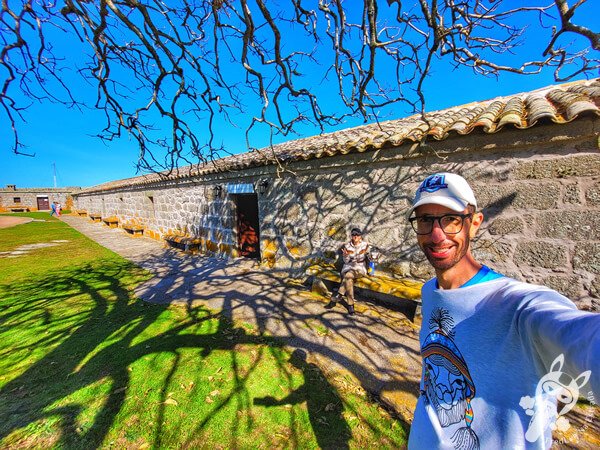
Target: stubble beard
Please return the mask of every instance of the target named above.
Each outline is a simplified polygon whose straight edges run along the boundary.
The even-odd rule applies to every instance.
[[[425,255],[432,267],[437,271],[445,271],[450,269],[459,263],[466,255],[470,246],[470,237],[468,233],[467,233],[463,242],[463,246],[459,250],[459,251],[452,259],[446,260],[448,259],[443,260],[437,259],[430,255],[429,252],[424,252]]]

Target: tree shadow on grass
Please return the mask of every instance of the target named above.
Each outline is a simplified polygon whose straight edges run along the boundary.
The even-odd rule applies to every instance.
[[[9,332],[11,327],[28,325],[39,330],[38,337],[20,348],[9,347],[10,351],[20,350],[24,355],[23,359],[35,359],[21,374],[4,384],[0,390],[0,440],[13,431],[43,419],[60,422],[62,431],[58,444],[69,446],[98,445],[104,437],[123,401],[126,392],[118,388],[128,385],[128,372],[121,359],[102,357],[111,352],[111,345],[98,354],[98,365],[94,360],[84,361],[112,335],[127,324],[136,323],[119,342],[120,348],[129,344],[132,338],[154,321],[165,310],[164,306],[141,309],[138,302],[132,300],[122,278],[130,276],[131,264],[107,260],[105,265],[88,265],[19,284],[0,286],[0,297],[4,299],[0,316],[2,333]],[[74,419],[80,412],[77,406],[51,407],[63,398],[106,377],[112,379],[112,390],[92,426],[86,432],[78,433],[72,429]],[[38,358],[31,353],[40,353],[46,350],[45,354]],[[86,311],[77,307],[90,306]],[[84,297],[87,301],[78,300]]]
[[[351,320],[340,310],[327,312],[319,300],[307,297],[303,288],[297,289],[285,282],[284,276],[276,271],[265,272],[242,261],[227,261],[204,257],[149,255],[145,260],[143,267],[162,274],[139,287],[135,292],[144,300],[174,303],[187,308],[190,315],[200,305],[219,311],[230,320],[239,320],[256,325],[260,334],[276,336],[280,343],[309,352],[319,366],[334,376],[340,369],[349,371],[367,392],[377,398],[381,391],[402,397],[402,410],[392,412],[407,435],[407,419],[414,409],[409,400],[418,396],[418,377],[420,373],[420,356],[418,352],[418,338],[413,324],[403,316],[372,304],[368,306],[390,316],[383,320],[379,315],[359,314]],[[402,365],[395,364],[398,359],[404,360]],[[377,424],[370,424],[371,429],[376,430]]]
[[[287,396],[278,400],[271,396],[254,399],[254,404],[270,407],[296,404],[306,402],[310,420],[319,448],[326,449],[347,449],[351,434],[350,428],[342,415],[343,409],[343,404],[341,399],[334,388],[330,385],[318,366],[306,361],[306,352],[300,349],[296,349],[289,360],[292,365],[303,372],[305,383]]]
[[[170,366],[159,367],[161,384],[156,405],[155,420],[146,437],[155,448],[170,444],[163,436],[165,431],[164,420],[174,376],[182,364],[180,356],[185,349],[199,349],[203,359],[216,349],[230,352],[234,386],[230,392],[214,404],[200,425],[185,424],[196,434],[202,434],[210,424],[211,418],[232,402],[236,402],[243,415],[229,424],[230,438],[228,445],[238,447],[238,437],[252,429],[252,397],[246,383],[267,352],[280,351],[283,344],[280,340],[235,327],[227,314],[215,315],[205,308],[191,308],[183,320],[158,333],[148,334],[148,328],[157,324],[169,305],[151,305],[132,298],[131,291],[136,282],[131,277],[132,265],[109,259],[102,264],[88,265],[59,273],[52,273],[26,284],[0,285],[0,337],[9,336],[14,327],[34,328],[36,332],[26,335],[25,341],[8,347],[3,353],[13,363],[23,367],[19,374],[0,386],[0,442],[6,445],[60,446],[66,448],[92,448],[102,446],[132,390],[132,367],[141,360],[153,355],[168,354],[173,356]],[[84,427],[78,421],[87,405],[77,402],[76,396],[79,391],[107,381],[109,386],[97,411]],[[259,350],[248,368],[243,366],[236,351],[238,345],[254,346]],[[218,323],[210,333],[196,334],[197,327],[206,321],[218,319]],[[346,434],[336,442],[346,446],[350,434]],[[315,380],[305,379],[306,390]],[[324,384],[321,379],[313,389],[319,389]],[[315,410],[309,408],[311,423]],[[320,440],[319,429],[315,428],[316,439]],[[12,432],[26,430],[11,437]],[[121,421],[118,426],[127,427]],[[196,379],[197,386],[203,381]],[[193,435],[187,440],[193,442]]]
[[[234,267],[238,263],[201,256],[182,256],[163,250],[159,244],[152,250],[145,240],[121,242],[111,247],[111,243],[121,238],[119,233],[106,233],[96,226],[80,226],[88,235],[115,251],[126,248],[122,253],[157,276],[135,292],[144,301],[159,303],[175,303],[185,306],[190,314],[201,304],[230,318],[256,324],[261,334],[270,333],[291,347],[305,349],[321,367],[342,371],[351,372],[366,391],[374,395],[386,395],[387,404],[395,406],[400,403],[400,413],[405,424],[411,420],[421,371],[418,337],[412,324],[405,324],[399,313],[386,322],[380,318],[390,311],[377,311],[378,316],[359,313],[354,320],[348,320],[343,311],[324,312],[322,304],[289,288],[282,280],[282,274],[297,273],[316,257],[324,256],[347,239],[345,231],[354,223],[366,229],[390,260],[411,263],[416,244],[412,230],[398,213],[409,201],[409,194],[403,185],[417,182],[413,170],[400,170],[393,173],[386,171],[358,177],[355,190],[342,189],[345,174],[337,173],[332,175],[331,183],[324,186],[310,176],[302,179],[290,177],[284,190],[272,190],[259,203],[263,209],[262,236],[277,241],[277,267],[287,267],[280,272],[277,268],[266,274],[262,268],[252,267],[244,273]],[[196,231],[205,218],[192,214],[187,222]],[[220,200],[211,205],[219,215],[227,210],[227,203]],[[205,201],[201,196],[190,201],[201,204]],[[154,229],[154,219],[149,219],[149,229]],[[340,232],[332,236],[328,231],[336,229]],[[370,311],[377,310],[376,305],[369,304]],[[304,202],[305,195],[315,200]],[[357,213],[348,216],[348,208]],[[430,170],[425,160],[423,170]],[[205,348],[203,357],[211,350]],[[270,205],[278,205],[276,212]]]

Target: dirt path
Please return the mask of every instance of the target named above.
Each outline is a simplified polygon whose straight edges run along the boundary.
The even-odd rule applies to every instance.
[[[0,216],[0,229],[2,228],[6,228],[14,226],[21,224],[30,222],[33,220],[32,218],[24,217]]]

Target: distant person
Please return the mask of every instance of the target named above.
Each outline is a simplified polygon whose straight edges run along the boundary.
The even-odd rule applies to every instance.
[[[370,246],[362,237],[362,231],[358,228],[352,228],[350,240],[341,249],[344,264],[341,271],[341,283],[337,293],[333,295],[330,302],[326,307],[328,309],[335,307],[338,302],[343,301],[345,295],[345,304],[349,315],[355,315],[354,305],[355,301],[354,294],[354,283],[356,279],[367,275],[366,263],[366,259],[370,250]]]
[[[50,216],[57,215],[57,203],[52,201],[51,210]]]
[[[600,399],[600,314],[579,311],[571,301],[549,288],[517,281],[501,274],[478,262],[471,253],[471,243],[483,221],[483,214],[477,211],[477,201],[466,179],[451,173],[439,173],[426,178],[418,188],[409,215],[419,245],[437,275],[422,287],[422,328],[420,334],[422,365],[421,394],[418,400],[409,438],[409,449],[546,449],[552,446],[552,429],[566,430],[571,426],[563,415],[582,397]],[[561,410],[557,411],[557,398],[562,402]]]
[[[61,216],[62,209],[62,205],[61,204],[57,202],[56,208],[57,216]]]

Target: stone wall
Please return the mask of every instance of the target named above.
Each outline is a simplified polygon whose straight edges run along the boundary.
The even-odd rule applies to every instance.
[[[73,205],[72,193],[79,191],[77,186],[72,188],[4,188],[0,189],[0,212],[10,211],[9,208],[19,206],[26,207],[31,211],[37,211],[37,200],[38,196],[47,196],[49,201],[49,205],[56,201],[60,203],[64,209],[71,209]],[[21,203],[14,203],[15,198],[19,198]]]
[[[234,228],[235,216],[234,198],[223,189],[220,195],[216,195],[214,184],[186,182],[171,186],[163,186],[159,185],[141,189],[124,189],[98,194],[85,194],[77,196],[76,204],[78,209],[83,209],[90,213],[100,214],[103,218],[114,216],[118,217],[122,223],[135,223],[144,225],[146,235],[158,239],[166,235],[180,235],[201,237],[206,240],[207,250],[220,255],[236,255],[237,236]]]
[[[507,130],[491,135],[480,133],[452,137],[425,145],[405,145],[397,148],[291,163],[283,172],[272,166],[203,177],[195,183],[189,182],[77,196],[77,207],[89,210],[102,207],[101,213],[144,223],[154,237],[173,232],[202,237],[213,243],[210,249],[220,254],[236,254],[235,205],[232,195],[225,191],[221,199],[215,196],[214,186],[230,183],[257,183],[267,178],[270,182],[267,192],[258,196],[261,238],[261,259],[264,267],[297,273],[316,260],[336,261],[338,248],[347,238],[350,227],[357,226],[364,229],[366,239],[381,249],[384,255],[379,269],[400,277],[427,279],[433,274],[416,245],[416,239],[404,215],[419,183],[426,175],[439,171],[453,171],[461,174],[471,182],[486,220],[473,245],[476,257],[496,270],[519,279],[547,285],[562,292],[585,308],[598,309],[600,304],[600,156],[598,149],[598,119],[586,118],[567,125],[544,125],[525,130]]]

